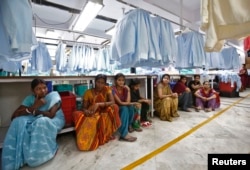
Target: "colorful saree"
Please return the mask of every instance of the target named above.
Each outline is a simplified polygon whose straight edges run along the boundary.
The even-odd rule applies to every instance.
[[[167,95],[172,94],[172,91],[170,85],[164,86],[162,84],[158,84],[155,92],[154,93],[154,108],[158,114],[161,120],[171,120],[171,116],[174,116],[178,114],[177,112],[178,106],[178,100],[177,96],[176,98],[169,97],[162,99],[160,99],[158,95],[157,88],[162,88],[162,91],[163,95]]]
[[[108,142],[113,134],[120,127],[121,123],[119,116],[118,106],[115,104],[112,105],[104,108],[99,107],[95,114],[94,114],[90,116],[86,116],[83,111],[75,111],[73,115],[75,124],[76,134],[77,145],[80,151],[81,150],[88,151],[97,149],[99,146],[104,144]],[[92,105],[96,103],[103,102],[107,102],[108,96],[108,94],[112,92],[111,91],[109,87],[105,85],[105,87],[102,91],[102,92],[97,95],[94,94],[92,89],[87,90],[83,97],[83,102],[87,102],[89,103],[89,107]]]
[[[65,122],[63,113],[60,108],[53,119],[40,115],[36,116],[30,115],[17,117],[13,119],[9,128],[6,136],[4,141],[2,153],[2,170],[17,170],[25,164],[27,164],[32,167],[40,165],[51,159],[55,156],[58,146],[56,142],[57,133],[64,127]],[[46,104],[39,108],[40,111],[46,111],[56,104],[61,102],[61,98],[57,92],[50,92],[45,98]],[[34,95],[30,95],[25,98],[22,105],[29,107],[33,105],[35,99]]]

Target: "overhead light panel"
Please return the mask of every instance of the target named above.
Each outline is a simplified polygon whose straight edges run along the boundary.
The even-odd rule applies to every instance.
[[[86,28],[90,23],[97,15],[101,9],[102,9],[104,5],[103,4],[103,0],[90,0],[92,1],[88,1],[85,7],[79,16],[74,26],[73,25],[73,30],[81,32],[85,30]]]

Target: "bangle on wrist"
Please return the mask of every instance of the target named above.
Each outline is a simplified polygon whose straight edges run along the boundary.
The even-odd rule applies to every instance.
[[[33,113],[29,111],[27,107],[25,110],[27,113],[31,114]]]

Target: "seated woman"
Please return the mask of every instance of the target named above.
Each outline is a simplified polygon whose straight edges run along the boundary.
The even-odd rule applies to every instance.
[[[116,104],[120,105],[119,106],[119,113],[121,121],[121,126],[119,129],[120,136],[120,140],[128,141],[129,142],[133,142],[137,140],[137,138],[132,136],[128,135],[128,132],[132,132],[135,130],[132,128],[132,124],[134,117],[135,112],[134,109],[134,103],[131,103],[130,89],[129,87],[125,85],[125,75],[121,74],[123,73],[119,73],[114,76],[115,85],[112,86],[112,90]]]
[[[203,84],[203,88],[200,89],[196,91],[195,95],[196,97],[196,111],[198,111],[202,109],[205,109],[205,111],[209,112],[216,109],[217,108],[219,108],[220,104],[220,100],[219,95],[215,90],[210,87],[210,85],[209,81],[204,81]]]
[[[102,74],[98,74],[95,78],[95,87],[86,91],[83,96],[83,111],[75,111],[73,114],[74,121],[76,132],[76,138],[78,149],[81,150],[88,151],[97,149],[101,145],[106,144],[109,140],[114,139],[113,133],[117,131],[121,124],[118,113],[118,107],[115,103],[110,87],[106,85],[107,76]]]
[[[202,87],[201,83],[200,82],[200,75],[194,75],[194,80],[193,80],[188,83],[188,87],[189,87],[192,93],[193,105],[195,106],[196,105],[195,100],[196,102],[195,96],[196,95],[194,95],[196,91]]]
[[[171,123],[172,119],[171,117],[179,117],[179,115],[177,111],[178,107],[178,95],[177,93],[173,93],[169,85],[170,77],[168,74],[163,74],[161,80],[157,85],[156,90],[154,93],[154,108],[156,112],[157,113],[158,113],[161,120],[170,121]]]
[[[190,89],[186,86],[186,82],[187,80],[186,76],[182,75],[180,78],[180,79],[175,85],[173,89],[173,93],[174,92],[178,94],[178,106],[181,107],[182,110],[188,112],[192,112],[190,111],[192,110],[188,109],[192,107],[193,100],[192,102],[192,94]]]
[[[140,104],[136,105],[138,109],[137,108],[138,116],[136,116],[136,117],[138,121],[135,122],[139,122],[139,124],[134,123],[136,124],[133,126],[140,127],[140,124],[141,124],[145,127],[146,126],[150,126],[152,121],[148,118],[149,109],[151,104],[151,100],[146,99],[140,95],[140,90],[139,92],[140,85],[140,81],[137,79],[132,79],[130,82],[130,86],[129,84],[131,95],[131,102],[137,102]]]
[[[23,101],[21,105],[16,109],[11,117],[12,121],[9,128],[5,138],[2,150],[2,170],[13,170],[20,169],[23,165],[27,164],[28,166],[35,167],[40,165],[48,161],[54,157],[57,151],[58,147],[56,141],[56,137],[59,131],[64,127],[65,123],[64,115],[61,108],[61,100],[60,96],[57,92],[53,92],[49,93],[45,81],[41,79],[34,79],[31,83],[32,94],[27,96]]]

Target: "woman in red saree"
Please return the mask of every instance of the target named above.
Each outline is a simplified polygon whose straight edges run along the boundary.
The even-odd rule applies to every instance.
[[[207,112],[213,111],[217,108],[219,108],[220,104],[220,99],[219,95],[215,90],[210,87],[210,82],[208,81],[204,81],[203,83],[203,87],[198,90],[195,92],[196,100],[196,111],[203,109]]]
[[[107,79],[106,75],[100,74],[95,77],[95,87],[86,91],[83,97],[83,110],[74,112],[74,119],[76,134],[76,139],[79,150],[83,150],[87,151],[96,149],[100,146],[108,142],[109,140],[114,139],[113,135],[117,130],[120,127],[121,123],[119,116],[119,107],[115,104],[113,96],[110,87],[106,85],[106,79]]]

